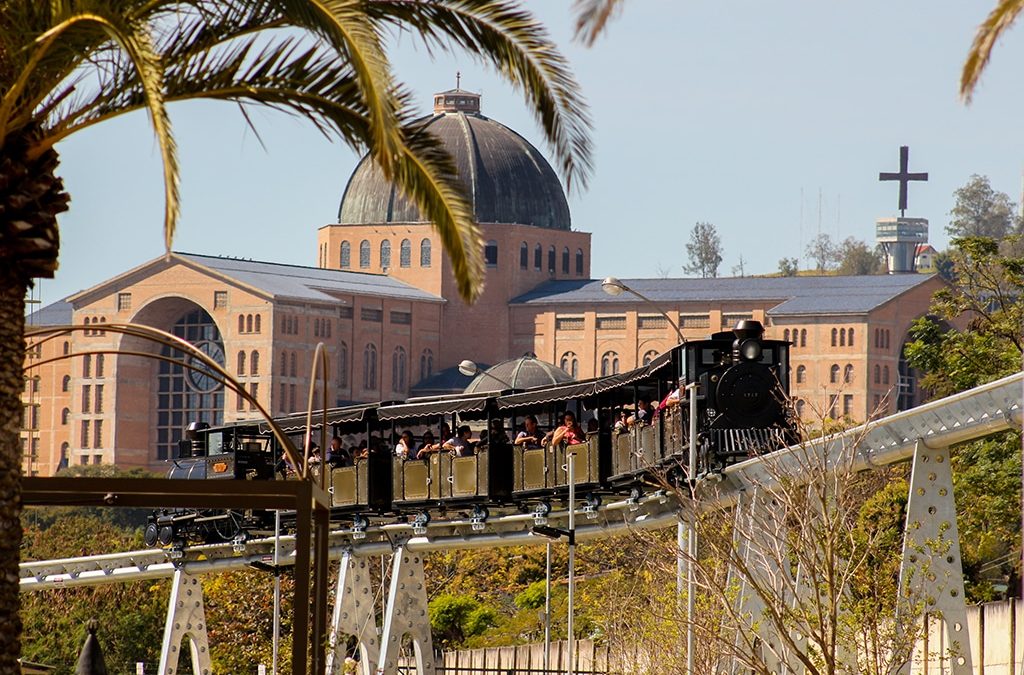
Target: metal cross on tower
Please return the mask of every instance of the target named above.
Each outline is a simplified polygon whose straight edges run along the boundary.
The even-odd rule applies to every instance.
[[[911,173],[908,171],[909,153],[909,146],[900,146],[900,168],[898,173],[884,172],[880,172],[879,177],[879,181],[898,181],[900,185],[899,192],[899,208],[901,212],[901,217],[905,216],[905,212],[907,208],[907,188],[909,181],[928,181],[928,173]]]

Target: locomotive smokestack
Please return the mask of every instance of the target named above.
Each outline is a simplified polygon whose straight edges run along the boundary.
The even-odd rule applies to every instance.
[[[761,357],[762,350],[761,343],[764,333],[763,325],[759,321],[749,320],[740,320],[732,331],[735,337],[733,344],[733,358],[737,363],[741,360],[755,361]]]

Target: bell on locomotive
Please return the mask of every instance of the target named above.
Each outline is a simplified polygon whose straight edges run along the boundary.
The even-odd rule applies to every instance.
[[[764,338],[764,326],[758,321],[747,319],[738,322],[733,330],[716,333],[706,340],[688,342],[684,347],[681,382],[696,383],[696,415],[698,472],[705,475],[720,472],[730,465],[790,445],[796,441],[796,426],[789,407],[789,342]],[[683,427],[683,435],[689,443],[689,419]],[[683,406],[688,419],[690,406]]]

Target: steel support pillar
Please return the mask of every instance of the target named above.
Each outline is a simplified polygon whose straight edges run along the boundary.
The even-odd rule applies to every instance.
[[[381,648],[377,671],[378,675],[396,673],[403,636],[408,635],[413,642],[416,662],[416,672],[420,675],[435,675],[434,656],[427,608],[428,604],[424,580],[423,561],[420,553],[409,551],[404,542],[396,547],[393,559],[390,588],[384,620]]]
[[[973,671],[957,519],[948,448],[931,449],[918,440],[913,456],[899,586],[900,592],[898,610],[906,616],[917,616],[922,608],[927,616],[939,619],[944,628],[945,644],[937,650],[930,649],[928,654],[915,653],[915,659],[939,660],[945,666],[943,672],[953,675],[970,675]],[[909,663],[900,672],[910,673]]]
[[[778,635],[776,626],[770,620],[764,620],[765,604],[763,594],[770,593],[777,602],[789,602],[793,594],[787,591],[796,583],[782,582],[781,575],[789,575],[789,570],[779,564],[783,558],[785,537],[781,530],[783,526],[778,507],[772,499],[755,489],[741,497],[736,506],[734,534],[734,551],[746,573],[738,574],[735,564],[730,567],[728,588],[737,588],[738,593],[734,603],[736,618],[745,625],[746,630],[739,630],[729,641],[735,646],[736,654],[749,653],[752,647],[759,647],[762,662],[769,672],[781,675],[798,674],[803,672],[798,663],[789,657],[787,643]],[[722,657],[718,672],[733,675],[750,671],[737,657],[727,655]]]
[[[360,649],[360,675],[373,675],[376,671],[380,649],[375,614],[375,605],[367,559],[354,557],[351,552],[345,552],[340,562],[327,657],[327,673],[331,675],[342,673],[346,654],[347,645],[343,637],[349,634],[357,639]]]
[[[212,670],[207,633],[201,582],[198,576],[190,575],[179,568],[174,573],[168,613],[165,627],[158,673],[162,675],[175,675],[180,657],[182,640],[188,638],[190,645],[192,672],[198,675],[210,675]]]

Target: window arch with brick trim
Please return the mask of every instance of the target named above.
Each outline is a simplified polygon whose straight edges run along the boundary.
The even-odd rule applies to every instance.
[[[360,269],[366,269],[370,267],[371,261],[370,241],[365,239],[360,242],[359,261],[359,265]]]
[[[560,368],[574,378],[578,378],[578,357],[574,352],[568,351],[563,354],[560,360]]]
[[[520,268],[524,270],[528,268],[529,262],[529,248],[527,242],[522,242],[520,248]]]
[[[800,347],[804,349],[807,345],[807,329],[800,329]]]
[[[548,272],[551,274],[555,274],[556,270],[556,250],[553,245],[549,247],[548,254]]]
[[[431,349],[427,348],[421,353],[420,362],[420,379],[422,380],[430,377],[433,373],[433,361],[434,357]]]
[[[380,265],[383,270],[391,267],[391,244],[390,240],[386,239],[380,243]]]
[[[831,328],[831,346],[834,347],[838,346],[838,328]]]
[[[255,376],[259,375],[259,353],[257,350],[253,350],[250,355],[249,371],[251,376]]]
[[[886,385],[890,384],[890,375],[889,366],[887,365],[883,367],[882,376],[882,384]]]
[[[377,387],[377,347],[372,343],[368,343],[364,348],[364,367],[363,372],[364,378],[363,385],[365,390],[375,390]]]
[[[577,248],[575,259],[576,273],[577,276],[583,276],[585,267],[584,262],[584,254],[582,248]]]
[[[429,238],[425,238],[421,240],[420,247],[420,266],[426,268],[431,267],[431,242]]]
[[[542,269],[543,256],[543,252],[541,244],[537,243],[535,247],[534,252],[534,268],[538,271]]]
[[[338,377],[338,386],[344,388],[348,388],[348,374],[349,370],[348,363],[348,348],[346,343],[343,341],[339,343],[337,355],[338,367],[337,365]]]
[[[643,366],[649,365],[659,354],[656,350],[649,350],[644,353],[641,362]]]
[[[237,360],[236,371],[239,376],[244,376],[246,373],[246,355],[244,351],[239,351],[237,355]]]
[[[844,367],[843,376],[843,383],[849,384],[853,382],[854,372],[854,368],[852,364],[848,364]]]
[[[835,384],[839,383],[840,367],[838,364],[833,364],[830,369],[830,383]]]
[[[804,384],[806,380],[806,366],[802,365],[798,365],[796,372],[796,384]]]
[[[351,267],[351,244],[347,241],[342,241],[340,247],[340,269],[347,269]]]
[[[395,348],[392,359],[392,391],[400,393],[405,391],[407,387],[407,378],[406,374],[407,368],[407,355],[403,347],[400,346]]]
[[[604,353],[601,359],[601,376],[606,376],[620,373],[619,372],[619,361],[618,354],[612,350]]]
[[[562,253],[562,261],[561,261],[562,272],[565,276],[570,274],[570,251],[568,247],[564,247]]]

